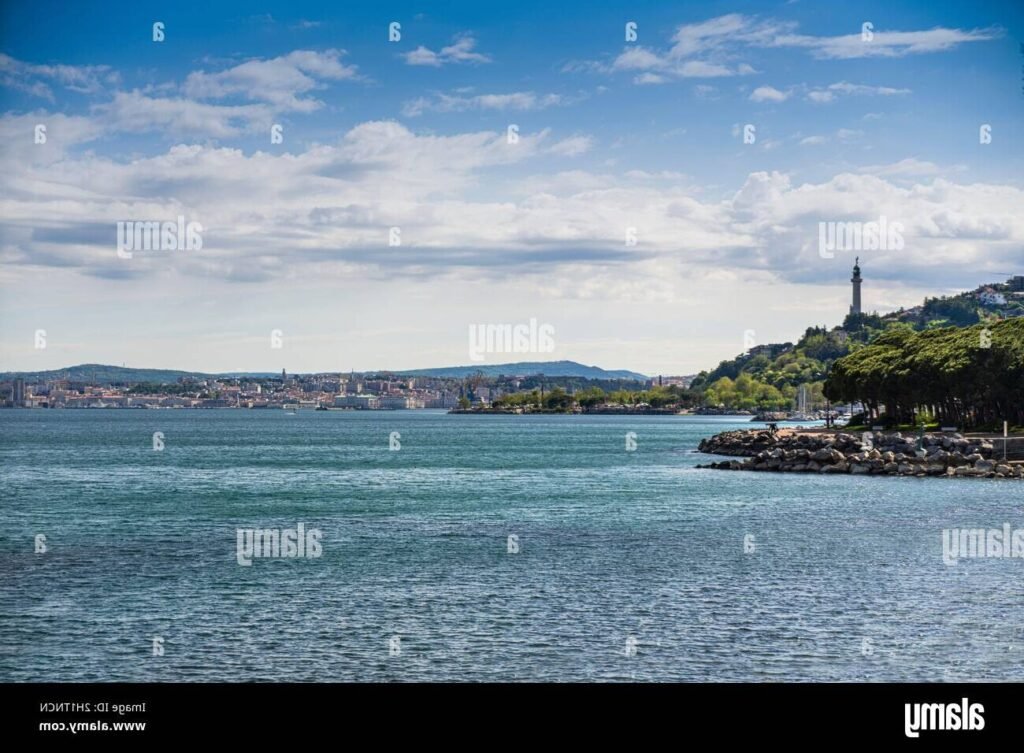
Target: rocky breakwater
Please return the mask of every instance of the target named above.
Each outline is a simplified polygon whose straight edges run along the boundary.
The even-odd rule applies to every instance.
[[[842,473],[872,475],[971,477],[1024,479],[1024,463],[1002,461],[989,440],[952,433],[927,434],[919,441],[917,436],[898,433],[866,433],[859,435],[844,432],[816,434],[782,433],[774,435],[764,430],[724,432],[701,441],[698,450],[703,453],[744,457],[748,459],[718,461],[697,467],[730,470],[824,473]]]

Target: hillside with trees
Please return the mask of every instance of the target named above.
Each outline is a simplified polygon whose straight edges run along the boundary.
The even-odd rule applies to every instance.
[[[823,388],[835,363],[874,342],[896,342],[915,333],[976,326],[992,326],[1004,321],[1020,321],[1024,314],[1024,292],[1011,290],[1009,284],[993,284],[952,296],[926,298],[923,305],[882,315],[874,313],[849,314],[840,326],[831,329],[821,326],[809,327],[796,343],[781,343],[758,346],[735,358],[722,362],[710,372],[701,372],[690,387],[704,394],[703,406],[739,410],[784,410],[793,406],[801,385],[806,386],[808,407],[812,409],[824,408],[827,396]]]

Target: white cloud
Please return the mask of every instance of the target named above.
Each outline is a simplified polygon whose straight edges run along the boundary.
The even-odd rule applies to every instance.
[[[634,77],[633,82],[640,85],[646,85],[661,84],[669,82],[670,79],[663,75],[649,72],[646,72]]]
[[[498,94],[482,94],[478,95],[448,94],[438,92],[431,97],[420,97],[405,103],[402,109],[403,114],[408,117],[418,116],[427,111],[444,112],[459,112],[469,110],[496,110],[500,111],[529,110],[537,110],[566,103],[563,97],[552,93],[540,95],[533,92],[517,92]]]
[[[753,74],[755,70],[747,64],[731,65],[726,63],[703,60],[682,60],[675,58],[670,54],[663,55],[642,47],[631,47],[624,50],[613,62],[610,67],[597,67],[610,72],[623,71],[645,71],[635,77],[634,82],[639,84],[662,83],[670,77],[679,78],[714,78]]]
[[[323,103],[307,94],[326,86],[326,82],[359,78],[355,67],[342,64],[342,50],[319,52],[299,50],[273,59],[248,61],[219,72],[195,71],[188,75],[180,87],[174,82],[148,86],[145,90],[114,91],[109,99],[92,104],[89,118],[77,117],[89,121],[89,141],[104,134],[157,132],[175,138],[207,137],[220,139],[269,128],[275,114],[287,111],[308,113],[321,108]],[[103,82],[117,82],[117,74],[103,66],[76,68],[69,66],[30,66],[0,55],[0,69],[24,82],[30,82],[26,70],[34,76],[46,75],[84,93],[96,93]],[[50,96],[49,88],[45,86],[42,95]]]
[[[965,264],[1001,270],[992,264],[1012,260],[1024,236],[1024,219],[1009,208],[1024,195],[1019,187],[976,184],[959,185],[940,179],[906,188],[874,175],[840,174],[823,183],[792,186],[788,177],[778,173],[754,173],[732,200],[733,218],[759,240],[757,254],[775,271],[792,280],[814,279],[829,272],[831,264],[818,255],[816,227],[819,221],[878,221],[880,215],[903,226],[904,248],[868,252],[868,260],[876,260],[875,269],[890,279],[899,279],[900,274],[918,282],[943,276],[944,264],[952,278],[961,275]]]
[[[783,34],[773,38],[767,46],[805,48],[811,51],[814,57],[825,59],[850,59],[872,57],[902,57],[908,55],[948,51],[966,43],[993,40],[1002,36],[1002,29],[994,28],[968,30],[944,28],[936,28],[922,31],[874,31],[871,40],[863,39],[860,33],[829,37],[819,37],[795,34]]]
[[[754,102],[783,102],[791,96],[791,92],[784,92],[770,86],[761,86],[754,90],[750,96],[750,100]]]
[[[747,49],[782,48],[807,49],[815,58],[901,57],[907,55],[947,51],[966,43],[998,39],[1003,33],[1003,29],[991,28],[970,30],[939,28],[922,31],[874,31],[871,41],[863,41],[860,33],[830,37],[798,34],[796,22],[764,19],[733,13],[696,23],[680,25],[672,38],[672,47],[660,50],[634,45],[627,46],[610,64],[594,61],[576,61],[565,66],[564,70],[609,73],[624,71],[638,72],[633,82],[640,84],[649,83],[639,72],[646,72],[679,78],[696,77],[721,77],[752,74],[756,72],[748,62],[735,62],[739,54]],[[830,101],[828,90],[822,90],[810,99],[820,102]]]
[[[548,152],[557,155],[571,157],[577,156],[588,151],[592,148],[594,141],[592,137],[583,135],[569,137],[555,143],[547,149]]]
[[[916,177],[935,176],[964,171],[966,167],[961,165],[945,168],[933,162],[920,160],[913,158],[905,158],[894,163],[883,165],[872,165],[859,168],[858,172],[882,176],[905,177]]]
[[[9,172],[11,180],[32,166],[52,164],[65,159],[73,148],[92,141],[103,134],[105,127],[94,118],[73,116],[39,110],[22,115],[5,114],[0,117],[0,165]],[[24,134],[33,134],[37,125],[45,126],[46,140],[45,144],[33,144],[31,149],[24,149]]]
[[[710,78],[752,74],[754,70],[748,66],[741,65],[734,68],[721,64],[704,61],[686,61],[674,69],[675,73],[681,77]]]
[[[672,54],[676,57],[690,56],[716,48],[731,36],[744,31],[749,22],[741,14],[729,14],[698,23],[683,25],[678,28],[673,38]]]
[[[861,33],[829,37],[796,34],[797,23],[752,17],[739,14],[728,14],[699,23],[681,26],[676,33],[671,54],[676,58],[710,54],[739,47],[792,47],[809,49],[816,57],[829,58],[891,57],[945,51],[966,43],[996,39],[1002,35],[1002,30],[997,28],[967,30],[944,28],[916,31],[893,31],[873,30],[870,40],[862,39]]]
[[[150,97],[136,90],[131,92],[117,92],[110,103],[94,107],[99,119],[109,131],[130,132],[164,132],[176,137],[203,135],[215,138],[229,137],[260,128],[269,128],[274,110],[264,105],[215,105],[182,98]]]
[[[640,46],[629,47],[616,58],[612,66],[614,70],[643,70],[653,68],[659,68],[664,66],[663,59],[655,53],[647,49]]]
[[[153,157],[120,161],[89,154],[33,163],[30,170],[8,152],[0,153],[0,210],[6,274],[38,266],[58,266],[99,277],[185,275],[249,281],[314,275],[319,279],[406,274],[447,275],[473,269],[477,275],[512,266],[528,276],[541,252],[547,269],[623,268],[639,282],[644,260],[680,261],[709,270],[759,270],[786,280],[833,279],[837,271],[817,255],[817,222],[826,220],[867,219],[882,214],[906,226],[907,248],[886,258],[886,275],[929,280],[942,259],[989,264],[1010,262],[1024,241],[1024,220],[1019,211],[1024,195],[1018,187],[980,184],[959,185],[940,178],[907,187],[873,174],[843,173],[821,183],[795,186],[781,173],[755,173],[727,200],[706,199],[680,176],[631,171],[596,175],[580,170],[549,177],[499,178],[483,196],[479,187],[484,174],[551,155],[574,156],[592,147],[592,138],[577,134],[549,144],[549,132],[525,133],[511,146],[501,131],[439,136],[415,133],[397,123],[377,121],[355,126],[338,143],[282,155],[197,145],[179,146]],[[206,232],[201,254],[151,256],[127,267],[114,253],[113,228],[118,219],[178,217],[200,220]],[[931,167],[911,160],[876,171],[896,177]],[[403,247],[387,249],[387,228],[401,226]],[[623,246],[624,228],[637,227],[637,246]],[[21,128],[24,124],[0,120],[3,128]]]
[[[858,84],[852,84],[844,81],[832,84],[827,87],[813,89],[808,92],[807,97],[810,101],[818,103],[827,103],[835,100],[838,96],[845,95],[872,96],[894,96],[910,94],[911,89],[879,86],[873,86]]]
[[[477,41],[472,35],[467,33],[457,37],[451,45],[442,48],[438,53],[422,45],[411,51],[403,54],[404,59],[408,65],[439,67],[449,63],[491,63],[491,57],[475,51]]]
[[[851,84],[847,82],[840,82],[827,87],[832,91],[838,91],[846,94],[875,95],[887,96],[907,94],[911,91],[910,89],[879,86],[871,86],[856,84]]]
[[[343,50],[330,50],[323,52],[300,50],[276,58],[248,61],[221,72],[211,73],[196,71],[189,74],[181,88],[186,97],[200,100],[239,97],[247,100],[267,102],[278,111],[312,112],[322,106],[322,102],[310,97],[300,96],[324,86],[323,81],[351,80],[358,77],[356,67],[343,64],[340,58],[345,54]]]
[[[20,90],[52,102],[54,98],[50,83],[58,84],[71,91],[83,94],[93,94],[118,83],[120,76],[107,65],[72,66],[68,65],[43,65],[24,62],[0,52],[0,85]]]
[[[801,145],[821,145],[829,142],[835,140],[842,143],[846,143],[858,139],[864,135],[864,132],[860,130],[841,128],[830,136],[822,135],[814,135],[802,138],[798,143]]]

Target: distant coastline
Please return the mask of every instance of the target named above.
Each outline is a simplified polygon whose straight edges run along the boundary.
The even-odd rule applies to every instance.
[[[481,407],[461,408],[455,408],[448,411],[449,414],[473,415],[693,415],[695,412],[685,409],[657,408],[647,407],[605,407],[586,409],[577,408],[570,410],[535,408],[528,410],[508,408]]]

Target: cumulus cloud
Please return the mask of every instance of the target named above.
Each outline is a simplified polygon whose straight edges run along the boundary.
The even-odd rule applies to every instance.
[[[638,46],[625,49],[609,66],[598,68],[610,72],[633,71],[644,71],[633,78],[636,83],[660,83],[671,78],[716,78],[750,74],[756,72],[750,65],[741,63],[737,65],[710,60],[686,60],[678,58],[671,53],[663,54]]]
[[[395,122],[373,120],[350,129],[339,141],[288,154],[253,153],[204,145],[180,145],[149,158],[122,160],[88,154],[23,165],[1,152],[0,243],[8,272],[29,266],[55,266],[109,279],[134,279],[172,273],[246,282],[316,272],[321,279],[362,269],[368,274],[443,275],[466,269],[486,274],[513,267],[523,273],[598,266],[605,270],[644,261],[676,262],[710,270],[751,270],[791,281],[835,279],[836,268],[817,253],[817,228],[820,221],[871,221],[881,215],[905,225],[906,247],[898,253],[882,252],[886,277],[929,280],[940,260],[998,266],[1012,261],[1024,239],[1024,221],[1019,211],[1024,195],[1018,187],[974,183],[964,186],[933,175],[908,187],[903,179],[909,171],[928,172],[928,164],[909,162],[891,169],[839,174],[824,182],[794,185],[789,175],[776,172],[753,172],[734,194],[724,199],[707,199],[682,176],[633,170],[598,174],[579,170],[548,177],[523,177],[520,166],[480,195],[482,177],[515,165],[542,164],[550,155],[575,156],[592,147],[590,136],[574,135],[552,142],[548,131],[521,134],[518,144],[509,144],[503,132],[483,131],[444,136],[417,133]],[[171,220],[180,215],[201,222],[205,230],[202,252],[141,256],[128,263],[114,254],[115,222],[128,219]],[[402,247],[388,248],[388,228],[402,228]],[[636,227],[637,245],[624,245],[625,230]],[[0,121],[0,127],[21,127],[20,123]]]
[[[65,158],[73,148],[97,139],[104,131],[104,127],[94,118],[82,116],[72,116],[40,110],[29,113],[17,115],[9,113],[0,116],[0,164],[9,171],[8,179],[14,179],[19,169],[32,164],[49,164]],[[24,149],[25,134],[34,134],[36,126],[44,126],[46,140],[44,144],[34,143],[32,149]]]
[[[202,136],[225,138],[256,129],[269,127],[273,112],[272,108],[261,105],[217,105],[195,101],[191,99],[171,97],[150,97],[136,90],[131,92],[117,92],[111,102],[93,108],[102,124],[111,132],[150,132],[157,131],[177,137]]]
[[[189,98],[203,100],[237,97],[247,100],[266,102],[279,111],[311,112],[322,106],[322,102],[302,95],[324,86],[323,82],[355,79],[358,75],[356,67],[341,63],[344,50],[330,50],[322,52],[299,50],[277,58],[250,60],[223,71],[212,73],[196,71],[189,74],[182,87],[182,93]]]
[[[978,184],[958,185],[942,178],[904,188],[875,175],[842,173],[823,183],[793,186],[786,174],[761,172],[752,174],[732,200],[734,216],[760,243],[751,256],[789,280],[801,281],[819,279],[829,272],[830,260],[820,258],[816,231],[818,222],[843,221],[878,222],[880,217],[901,224],[906,245],[900,250],[866,251],[868,261],[879,260],[874,273],[887,278],[932,279],[938,265],[947,264],[953,271],[972,264],[977,268],[1002,269],[994,264],[1010,262],[1024,235],[1024,220],[1010,208],[1024,196],[1019,187]]]
[[[448,64],[473,63],[479,64],[491,62],[491,57],[475,51],[477,41],[472,35],[467,33],[457,37],[453,43],[436,52],[422,45],[411,51],[403,54],[404,59],[408,65],[439,67]]]
[[[72,122],[51,112],[36,115],[38,123],[60,123],[68,146],[68,122],[76,123],[74,144],[92,140],[105,134],[154,132],[177,139],[201,137],[222,139],[269,128],[275,115],[284,112],[311,113],[324,105],[310,93],[325,88],[330,82],[360,79],[356,67],[342,63],[343,50],[314,51],[298,50],[276,58],[251,60],[216,72],[194,71],[180,84],[172,81],[128,91],[114,89],[107,91],[103,86],[119,81],[117,73],[104,66],[36,66],[18,62],[8,56],[0,55],[0,82],[10,79],[19,87],[42,87],[37,93],[46,99],[53,100],[51,88],[38,79],[61,82],[68,88],[84,93],[102,95],[94,98],[87,116],[75,116]],[[80,125],[88,120],[88,129]]]
[[[784,92],[770,86],[762,86],[755,89],[750,96],[750,100],[754,102],[782,102],[789,98],[792,92]]]

